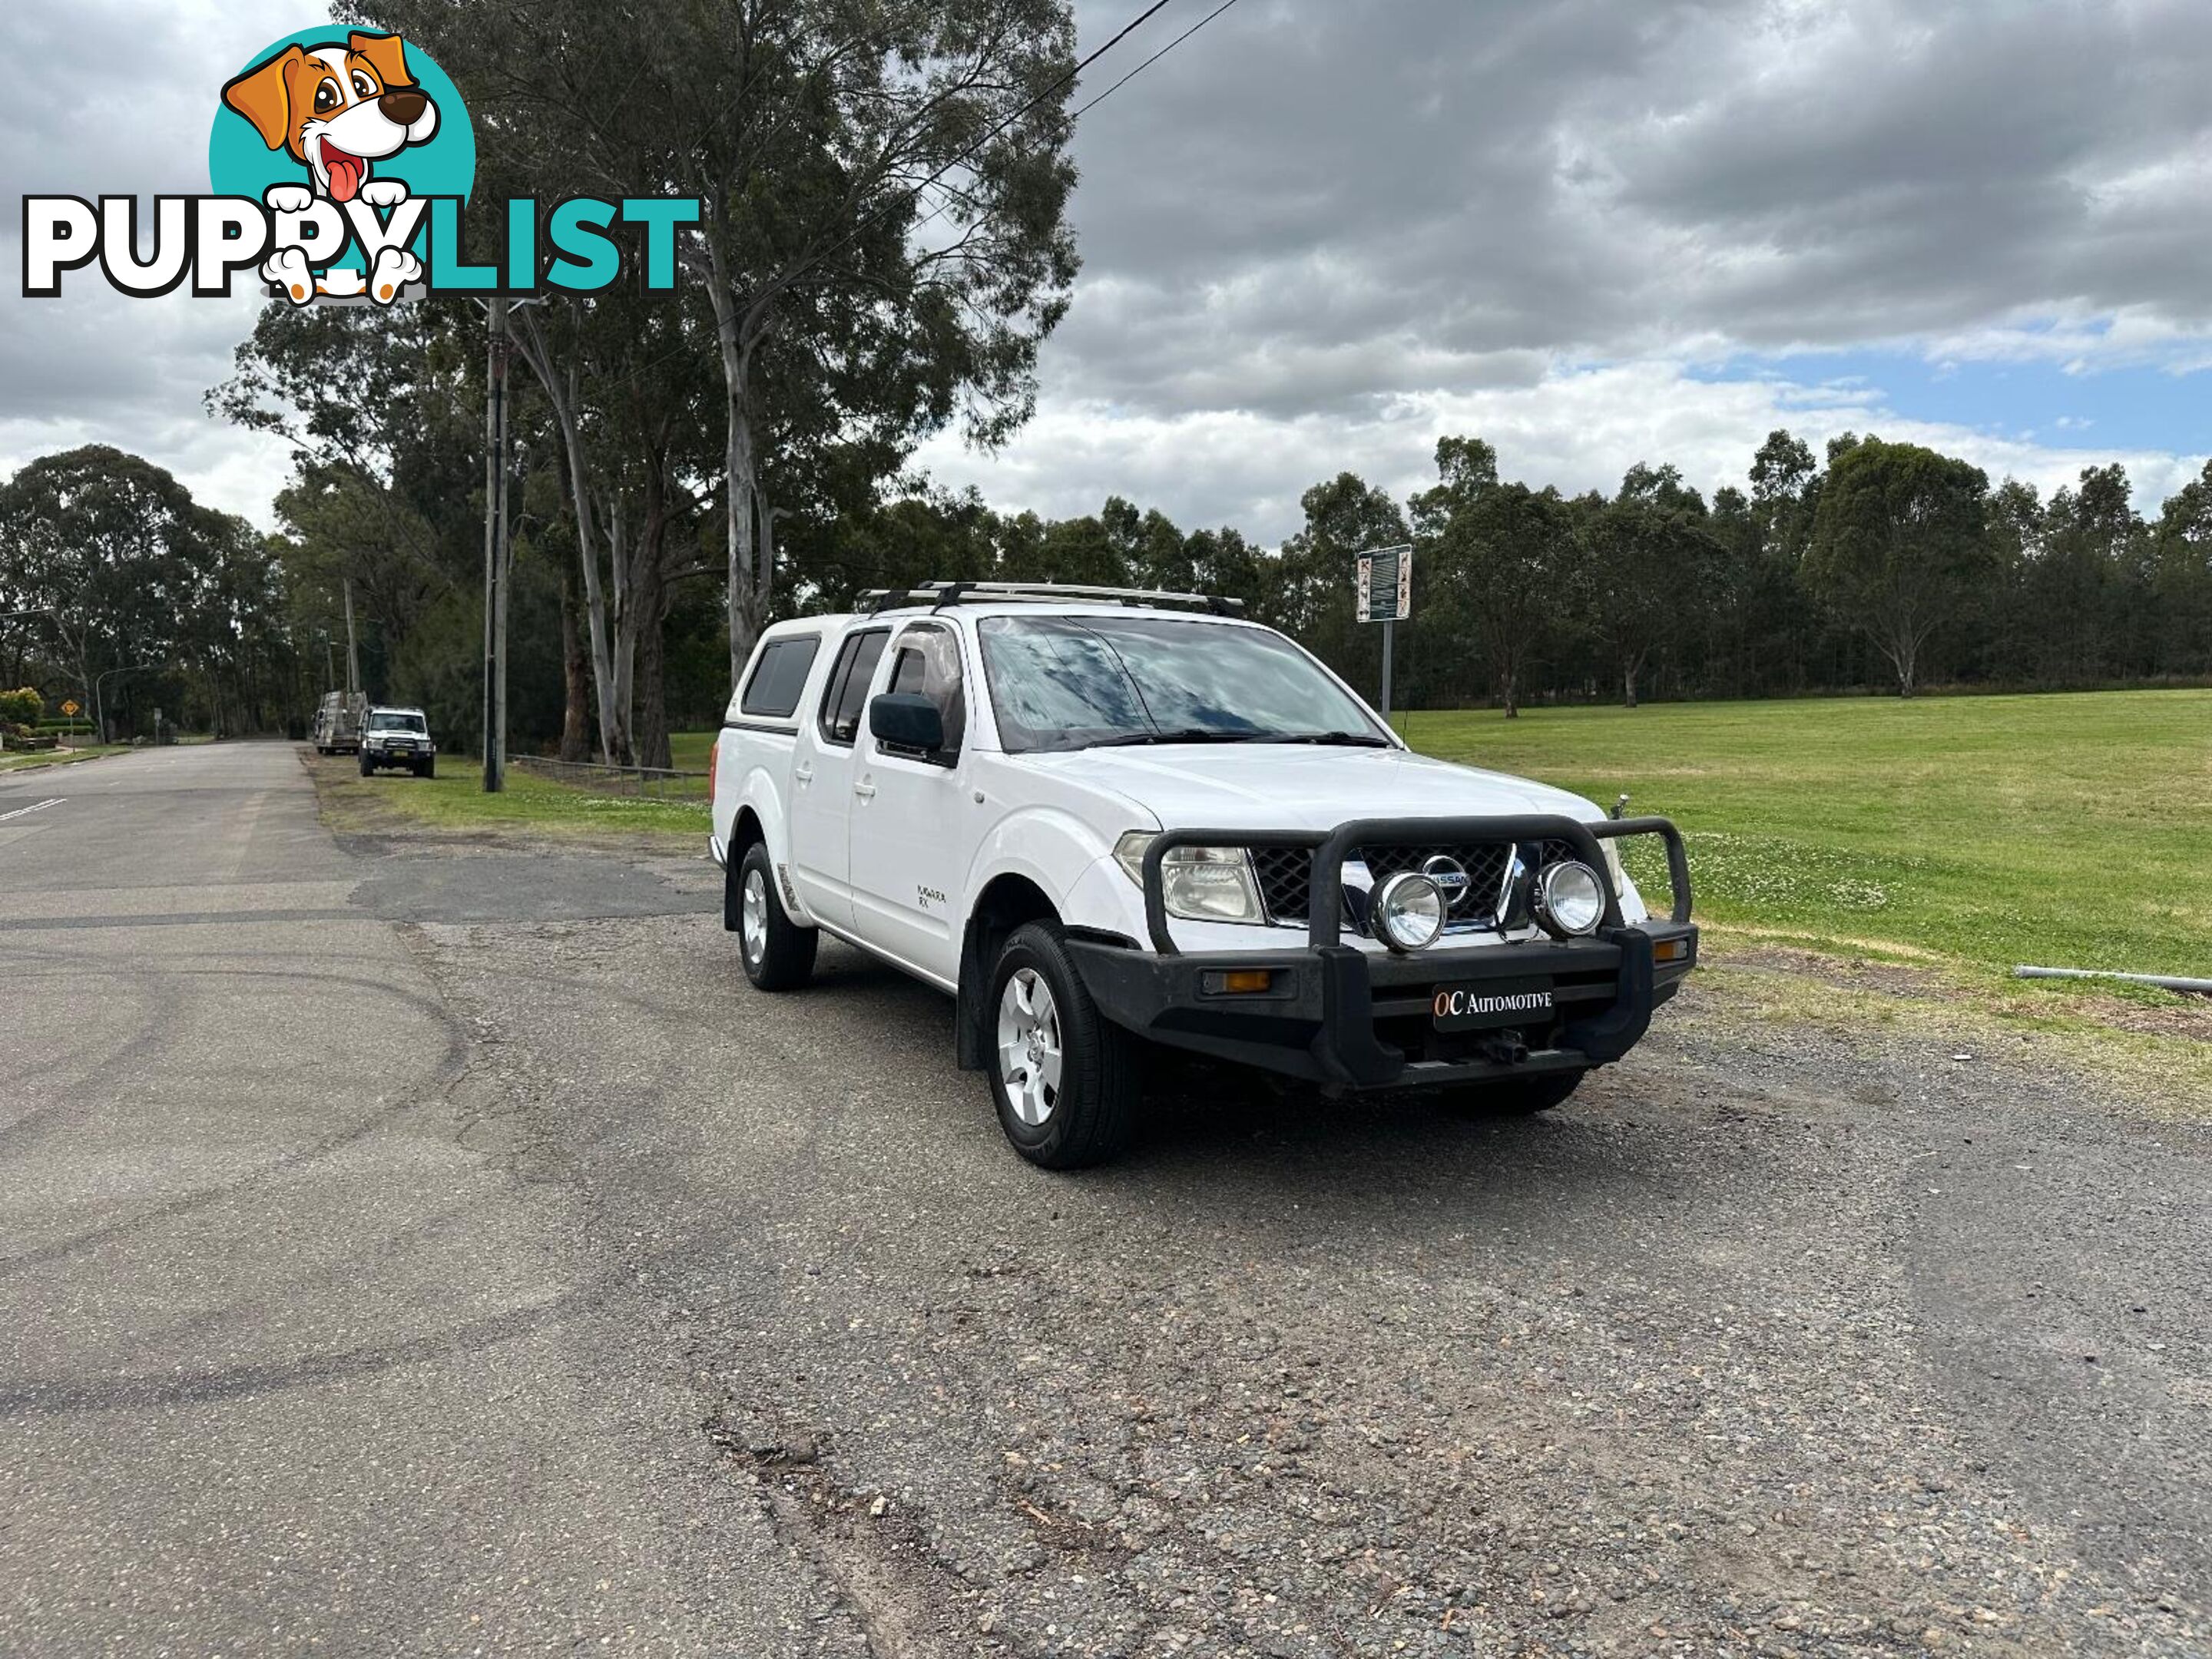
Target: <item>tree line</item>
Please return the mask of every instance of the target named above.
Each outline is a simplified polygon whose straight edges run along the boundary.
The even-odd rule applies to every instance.
[[[285,599],[283,563],[270,539],[245,520],[204,507],[164,468],[109,447],[93,445],[33,459],[0,488],[0,684],[40,690],[47,716],[74,701],[84,720],[101,719],[105,737],[146,732],[156,708],[203,729],[251,732],[282,727],[299,694],[297,651]]]
[[[1944,687],[2045,690],[2212,679],[2212,464],[2146,520],[2119,465],[2092,466],[2051,497],[1923,447],[1846,434],[1818,460],[1801,439],[1777,430],[1753,458],[1748,491],[1725,485],[1708,501],[1670,465],[1632,466],[1614,493],[1571,495],[1501,478],[1494,449],[1479,438],[1445,438],[1436,447],[1437,483],[1402,501],[1348,471],[1304,492],[1304,527],[1271,550],[1232,527],[1188,531],[1117,495],[1079,519],[995,511],[978,495],[915,489],[783,523],[766,619],[854,607],[867,590],[945,580],[1048,581],[1220,593],[1291,635],[1368,691],[1378,675],[1379,630],[1356,622],[1353,569],[1361,550],[1410,544],[1415,562],[1414,616],[1398,636],[1395,699],[1402,708],[1761,696]],[[295,723],[341,660],[341,584],[351,583],[366,678],[374,696],[422,703],[457,742],[473,735],[481,682],[480,444],[461,365],[427,314],[373,328],[361,313],[270,311],[242,356],[256,374],[321,374],[338,355],[378,391],[331,435],[260,415],[301,447],[299,477],[277,499],[285,533],[271,537],[200,506],[161,468],[100,446],[40,459],[0,489],[0,610],[25,612],[0,639],[0,682],[114,692],[126,720],[151,697],[234,730]],[[625,579],[610,642],[591,642],[573,501],[560,487],[558,451],[525,445],[517,490],[511,712],[520,744],[665,764],[669,732],[715,723],[730,686],[711,498],[652,495],[643,524],[610,514],[601,580]],[[609,643],[629,673],[617,684],[601,676]]]

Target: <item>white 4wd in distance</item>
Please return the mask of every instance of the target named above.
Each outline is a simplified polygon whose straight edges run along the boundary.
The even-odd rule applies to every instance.
[[[423,710],[413,708],[379,707],[369,708],[359,733],[358,764],[361,775],[365,777],[383,768],[405,768],[419,777],[434,776],[435,750]]]
[[[1665,819],[1607,820],[1590,802],[1544,785],[1413,755],[1344,683],[1295,642],[1205,597],[975,582],[872,597],[872,613],[788,621],[764,633],[733,696],[714,757],[712,853],[727,872],[724,915],[756,988],[782,992],[805,984],[823,931],[956,996],[958,1061],[988,1074],[1003,1129],[1023,1155],[1048,1168],[1075,1168],[1111,1157],[1127,1142],[1148,1042],[1307,1079],[1327,1092],[1427,1087],[1479,1109],[1535,1111],[1563,1102],[1588,1069],[1626,1054],[1694,963],[1697,945],[1680,838]],[[1664,839],[1675,899],[1671,917],[1653,918],[1615,855],[1615,839],[1638,833]]]

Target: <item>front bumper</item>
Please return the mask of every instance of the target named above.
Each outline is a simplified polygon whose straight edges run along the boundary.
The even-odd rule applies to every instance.
[[[1644,1034],[1653,1009],[1670,1000],[1696,962],[1698,939],[1681,840],[1670,822],[1646,818],[1589,826],[1556,817],[1364,821],[1322,835],[1194,830],[1161,836],[1147,854],[1145,887],[1155,951],[1072,933],[1065,945],[1102,1013],[1117,1024],[1161,1043],[1305,1079],[1333,1091],[1419,1087],[1582,1070],[1622,1058]],[[1340,868],[1353,847],[1462,841],[1568,842],[1602,870],[1597,840],[1636,834],[1658,834],[1667,843],[1674,899],[1673,917],[1629,925],[1609,892],[1606,916],[1595,936],[1561,941],[1547,939],[1384,957],[1344,944]],[[1175,845],[1313,845],[1312,910],[1304,948],[1277,951],[1181,953],[1169,935],[1158,874],[1161,858]],[[1541,985],[1551,989],[1552,1007],[1518,1024],[1461,1031],[1439,1030],[1433,1005],[1440,988]],[[1266,992],[1224,994],[1220,975],[1257,968],[1271,975]]]

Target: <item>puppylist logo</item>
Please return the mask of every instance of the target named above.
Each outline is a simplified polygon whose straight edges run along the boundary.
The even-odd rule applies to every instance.
[[[228,297],[234,273],[248,271],[290,303],[389,303],[427,294],[522,297],[553,291],[588,294],[611,288],[630,267],[650,292],[674,289],[676,230],[701,220],[697,198],[565,198],[542,213],[536,199],[514,198],[498,204],[504,254],[495,262],[470,262],[462,236],[477,167],[474,131],[457,88],[428,55],[398,35],[321,27],[271,42],[222,85],[209,142],[210,193],[153,198],[149,243],[136,196],[24,195],[22,295],[58,297],[64,273],[94,264],[111,287],[136,298],[168,294],[189,279],[195,296]]]

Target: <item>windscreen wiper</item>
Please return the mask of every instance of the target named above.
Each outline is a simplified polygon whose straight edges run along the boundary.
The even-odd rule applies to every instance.
[[[1254,732],[1240,732],[1204,728],[1189,728],[1174,731],[1132,733],[1097,740],[1086,747],[1109,747],[1178,744],[1251,743],[1270,741],[1268,734]]]
[[[1376,748],[1395,748],[1389,740],[1376,735],[1348,732],[1326,732],[1271,737],[1263,740],[1277,744]]]

